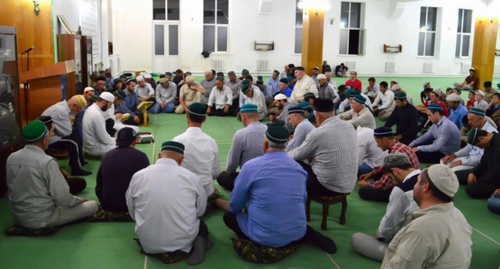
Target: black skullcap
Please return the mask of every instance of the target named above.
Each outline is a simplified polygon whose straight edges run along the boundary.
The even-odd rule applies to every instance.
[[[184,155],[185,146],[181,143],[173,141],[167,141],[162,144],[162,151],[172,151],[182,154],[180,155]]]
[[[132,128],[127,127],[120,129],[118,132],[116,140],[116,145],[119,147],[129,147],[132,143],[137,138],[137,134]]]
[[[319,98],[315,100],[313,106],[314,106],[314,110],[318,112],[333,112],[334,110],[334,105],[332,100],[330,99]]]
[[[280,125],[273,124],[268,126],[266,133],[266,138],[271,142],[278,144],[284,144],[288,142],[289,135],[289,131],[285,127]]]

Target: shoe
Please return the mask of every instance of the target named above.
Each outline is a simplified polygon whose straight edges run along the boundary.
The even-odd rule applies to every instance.
[[[71,174],[73,176],[84,176],[91,175],[92,173],[92,172],[81,169],[72,169]]]

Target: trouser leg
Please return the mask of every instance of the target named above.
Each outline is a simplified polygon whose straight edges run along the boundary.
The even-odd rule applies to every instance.
[[[469,184],[465,189],[466,192],[471,198],[476,199],[487,199],[492,195],[495,190],[495,189],[500,188],[500,186],[495,184],[483,182],[481,182],[479,178],[477,183]]]
[[[221,186],[228,190],[232,191],[234,189],[234,185],[236,177],[237,177],[238,173],[236,173],[228,174],[227,172],[223,172],[217,177],[217,181],[219,184]]]
[[[53,214],[49,220],[47,226],[51,227],[63,225],[82,218],[90,216],[96,213],[98,209],[97,203],[94,201],[87,201],[69,208],[58,207]]]
[[[381,202],[387,202],[389,201],[389,197],[392,190],[391,189],[387,190],[377,190],[369,186],[365,186],[365,187],[360,188],[358,193],[361,198],[365,200],[369,200]]]
[[[63,138],[60,140],[50,145],[51,148],[68,151],[69,159],[69,166],[73,169],[79,169],[83,166],[80,160],[80,151],[82,151],[82,149],[78,146],[77,142],[69,138]]]
[[[436,152],[425,152],[417,151],[416,154],[421,164],[422,163],[431,163],[436,164],[440,163],[441,159],[446,156],[444,154],[438,151]]]
[[[230,212],[226,212],[223,217],[224,222],[227,227],[234,231],[237,236],[241,238],[250,240],[241,230],[237,221],[236,214],[234,214]]]
[[[81,178],[69,178],[66,180],[70,189],[70,193],[74,195],[75,195],[81,192],[86,188],[87,184],[85,179]]]
[[[382,241],[377,240],[374,236],[372,236],[360,233],[354,233],[351,239],[351,247],[354,251],[363,255],[369,258],[379,261],[383,261],[385,254],[387,250],[388,244]]]

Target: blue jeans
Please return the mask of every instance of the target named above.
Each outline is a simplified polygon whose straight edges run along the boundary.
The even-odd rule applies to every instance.
[[[361,175],[366,174],[371,172],[374,170],[371,167],[364,163],[358,166],[358,179]]]
[[[496,214],[500,214],[500,196],[498,196],[492,195],[492,197],[488,199],[488,209],[492,212]]]
[[[168,113],[172,113],[175,109],[175,107],[173,103],[167,103],[166,108],[162,110],[160,105],[161,104],[157,102],[151,107],[149,111],[151,114]]]

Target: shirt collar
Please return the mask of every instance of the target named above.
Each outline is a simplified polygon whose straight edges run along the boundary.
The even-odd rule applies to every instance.
[[[421,170],[419,169],[417,169],[407,175],[403,181],[403,183],[412,177],[421,173]]]
[[[453,202],[449,202],[449,203],[438,204],[422,210],[418,210],[413,213],[412,220],[413,220],[420,217],[430,213],[440,213],[444,212],[449,211],[454,207],[454,203]]]
[[[435,125],[440,126],[442,125],[444,120],[446,117],[443,115],[442,119]]]
[[[156,164],[163,164],[168,165],[179,166],[177,162],[175,160],[168,158],[159,158],[156,162]]]

